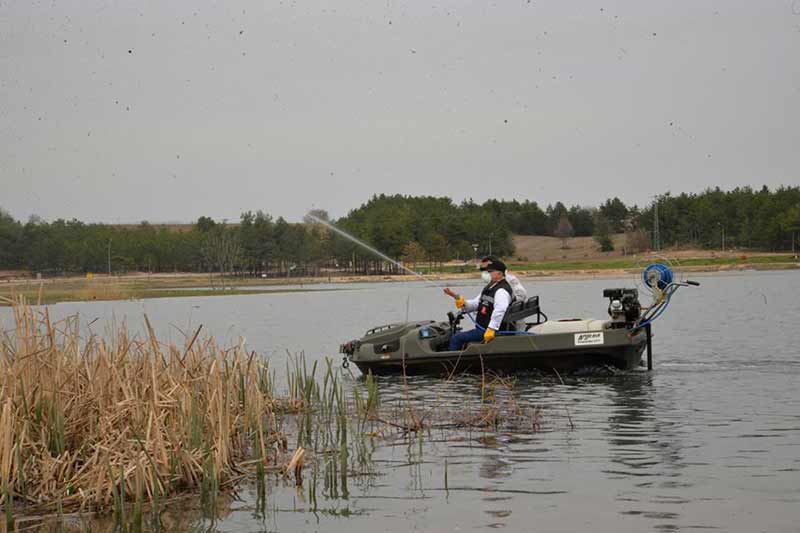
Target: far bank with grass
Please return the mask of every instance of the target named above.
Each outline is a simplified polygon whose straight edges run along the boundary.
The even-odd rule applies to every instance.
[[[93,275],[90,280],[85,276],[33,279],[20,272],[16,277],[9,277],[0,284],[0,297],[11,298],[22,295],[30,301],[48,304],[71,301],[137,300],[155,298],[214,296],[257,295],[326,290],[338,290],[336,284],[390,281],[419,281],[413,275],[345,275],[332,273],[315,277],[282,277],[276,278],[228,277],[224,290],[219,283],[210,284],[208,275],[188,273],[147,275],[133,274],[118,276]],[[719,253],[704,251],[679,251],[637,256],[596,256],[584,259],[560,259],[544,261],[524,261],[509,259],[508,264],[511,271],[521,277],[613,277],[637,272],[652,261],[669,262],[677,271],[700,272],[800,269],[800,261],[793,254],[765,254]],[[440,280],[470,279],[476,276],[476,263],[472,261],[438,265],[434,268],[422,263],[408,266],[425,275]],[[332,284],[323,289],[320,284]]]

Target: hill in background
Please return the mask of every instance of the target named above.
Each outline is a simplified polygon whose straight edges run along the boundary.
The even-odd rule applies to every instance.
[[[515,261],[526,262],[595,259],[609,257],[621,257],[625,238],[624,234],[611,235],[615,250],[611,252],[600,252],[598,244],[593,237],[576,237],[568,239],[567,248],[562,249],[562,242],[560,238],[544,236],[514,235],[513,239],[515,251],[511,259]]]

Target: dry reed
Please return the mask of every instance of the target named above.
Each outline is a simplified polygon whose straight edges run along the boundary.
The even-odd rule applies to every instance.
[[[415,406],[404,376],[404,401],[395,408],[382,409],[377,381],[369,374],[362,384],[354,381],[350,398],[340,373],[328,359],[318,379],[316,361],[309,370],[302,356],[288,360],[286,375],[288,395],[281,399],[274,394],[274,378],[266,360],[246,351],[243,343],[230,349],[220,349],[211,338],[200,338],[201,327],[181,346],[160,344],[146,316],[146,338],[130,335],[124,326],[113,328],[105,339],[90,333],[82,338],[78,315],[53,324],[46,308],[33,308],[20,299],[12,301],[13,328],[0,334],[0,498],[9,526],[20,508],[28,515],[85,511],[114,512],[116,523],[142,525],[145,503],[153,510],[182,495],[196,493],[205,509],[217,509],[217,494],[245,479],[254,479],[262,505],[266,497],[266,474],[294,475],[296,485],[301,487],[304,466],[310,465],[314,491],[319,468],[327,496],[348,495],[348,477],[374,475],[371,462],[375,439],[398,437],[422,443],[423,434],[436,429],[496,430],[501,423],[541,430],[540,410],[522,410],[513,396],[514,381],[494,376],[481,376],[479,408],[451,410],[438,401],[422,410]],[[285,423],[294,421],[295,454],[290,455]]]
[[[144,341],[131,336],[122,326],[107,340],[93,336],[81,339],[77,316],[52,324],[47,309],[39,311],[19,300],[13,305],[14,329],[0,337],[0,485],[3,489],[0,502],[9,510],[12,499],[29,513],[53,511],[57,507],[68,510],[119,509],[130,500],[157,502],[188,490],[210,495],[241,478],[252,468],[255,455],[263,472],[275,463],[285,440],[275,420],[276,401],[272,398],[266,362],[246,353],[242,345],[221,351],[212,340],[198,340],[197,334],[182,348],[160,345],[147,321],[148,336]]]

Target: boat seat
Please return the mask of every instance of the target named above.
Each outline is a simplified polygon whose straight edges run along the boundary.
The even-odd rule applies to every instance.
[[[540,313],[539,300],[539,296],[533,296],[525,300],[521,300],[513,301],[509,306],[503,318],[501,326],[501,330],[511,330],[516,329],[516,324],[528,317]]]
[[[572,333],[595,331],[601,331],[608,328],[609,320],[591,319],[571,319],[569,320],[549,321],[532,327],[529,331],[535,334]]]

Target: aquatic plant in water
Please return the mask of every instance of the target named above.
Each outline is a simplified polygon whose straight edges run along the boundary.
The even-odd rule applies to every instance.
[[[219,496],[246,479],[255,482],[259,502],[265,506],[268,478],[290,477],[298,487],[303,484],[304,470],[310,468],[309,501],[316,502],[317,479],[321,479],[326,497],[347,497],[351,480],[369,480],[376,473],[370,457],[379,443],[400,438],[418,446],[431,430],[466,429],[495,430],[501,423],[526,424],[534,431],[541,427],[540,410],[526,411],[515,404],[512,380],[483,376],[477,407],[455,411],[436,401],[420,410],[405,384],[404,399],[386,406],[381,402],[379,382],[369,374],[360,380],[344,374],[327,359],[321,371],[315,361],[309,369],[303,356],[287,358],[286,396],[278,396],[268,361],[246,350],[243,343],[226,350],[217,346],[212,338],[200,338],[201,327],[180,346],[159,342],[146,316],[145,338],[134,337],[121,325],[105,336],[81,335],[79,316],[52,323],[47,308],[33,308],[20,300],[13,302],[13,328],[0,336],[0,499],[9,528],[20,515],[86,512],[111,513],[123,529],[141,530],[147,511],[152,529],[160,528],[160,509],[184,495],[196,494],[212,519],[219,505]]]

